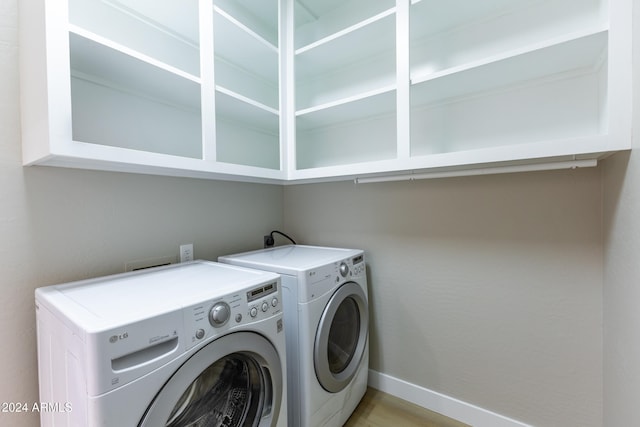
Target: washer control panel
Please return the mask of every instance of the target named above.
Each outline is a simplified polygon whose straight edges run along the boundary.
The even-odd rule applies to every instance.
[[[239,326],[266,319],[282,313],[281,302],[280,278],[274,281],[270,281],[221,298],[207,301],[188,307],[183,310],[185,326],[187,334],[186,339],[186,347],[190,348],[214,336],[225,332]]]

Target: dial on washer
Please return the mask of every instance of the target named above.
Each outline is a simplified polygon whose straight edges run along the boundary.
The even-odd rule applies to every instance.
[[[342,262],[339,267],[339,271],[342,277],[346,277],[349,271],[349,269],[348,265],[344,262]]]
[[[209,321],[212,326],[216,327],[220,327],[226,324],[230,317],[231,312],[230,308],[228,304],[224,302],[216,302],[210,311],[209,316]]]

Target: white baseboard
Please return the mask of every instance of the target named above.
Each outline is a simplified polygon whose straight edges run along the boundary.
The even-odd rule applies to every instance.
[[[368,382],[369,386],[407,401],[475,427],[531,427],[531,426],[462,401],[405,381],[373,370],[369,370]]]

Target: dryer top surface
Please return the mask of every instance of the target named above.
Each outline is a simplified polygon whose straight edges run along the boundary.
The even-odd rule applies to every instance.
[[[362,250],[299,245],[288,245],[220,257],[220,261],[248,267],[253,267],[284,274],[292,274],[309,270],[339,261],[351,257],[363,254]]]

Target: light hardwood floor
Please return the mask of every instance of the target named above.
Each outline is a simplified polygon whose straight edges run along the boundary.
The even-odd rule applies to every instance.
[[[366,393],[359,405],[354,412],[345,425],[345,427],[387,427],[391,426],[414,427],[470,427],[468,425],[423,408],[372,388],[368,388]]]

